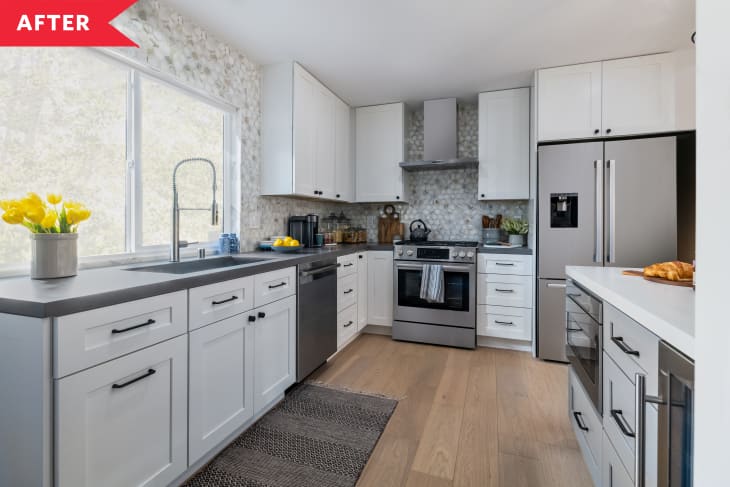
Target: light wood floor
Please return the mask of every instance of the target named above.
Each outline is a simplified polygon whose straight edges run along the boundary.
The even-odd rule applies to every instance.
[[[388,336],[362,335],[313,376],[315,380],[356,390],[374,392],[401,398],[361,477],[358,486],[397,486],[420,487],[465,486],[484,487],[587,487],[592,485],[568,419],[567,408],[567,366],[535,360],[527,353],[482,348],[472,351],[392,341]]]

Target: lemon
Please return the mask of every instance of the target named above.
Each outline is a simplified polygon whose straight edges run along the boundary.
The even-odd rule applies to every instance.
[[[285,241],[281,239],[276,239],[274,243],[273,242],[273,246],[280,247],[278,246],[283,246],[285,245]]]
[[[300,243],[298,240],[294,239],[291,239],[286,245],[294,247],[296,247],[300,245]]]
[[[286,236],[284,240],[284,243],[288,245],[293,239],[291,238],[293,237],[287,236]]]

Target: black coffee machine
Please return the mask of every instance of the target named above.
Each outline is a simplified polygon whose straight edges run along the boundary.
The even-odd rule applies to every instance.
[[[304,246],[309,248],[314,247],[318,247],[316,240],[316,235],[319,231],[318,226],[319,215],[311,214],[303,216],[290,216],[288,220],[288,235],[297,240]]]

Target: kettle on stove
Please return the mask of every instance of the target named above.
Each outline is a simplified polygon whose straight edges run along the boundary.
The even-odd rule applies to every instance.
[[[411,222],[409,227],[410,233],[410,240],[417,242],[423,242],[427,241],[428,236],[431,232],[431,230],[427,228],[426,224],[422,220],[418,219]],[[418,225],[414,227],[417,223]]]

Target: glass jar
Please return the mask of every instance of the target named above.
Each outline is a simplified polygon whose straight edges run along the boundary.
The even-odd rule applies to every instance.
[[[334,212],[328,216],[322,219],[321,222],[320,232],[324,235],[324,241],[325,245],[331,245],[336,243],[336,231],[338,219]]]
[[[339,216],[336,219],[336,227],[335,231],[336,235],[335,239],[338,244],[345,242],[345,232],[349,230],[351,226],[351,220],[345,216],[344,212],[341,212]]]

